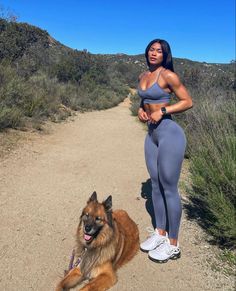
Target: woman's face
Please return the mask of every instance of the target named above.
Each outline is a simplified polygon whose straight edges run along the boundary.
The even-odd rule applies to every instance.
[[[160,65],[163,61],[163,54],[161,46],[161,44],[156,42],[157,43],[152,44],[152,45],[149,50],[148,53],[148,60],[151,66],[152,65]]]

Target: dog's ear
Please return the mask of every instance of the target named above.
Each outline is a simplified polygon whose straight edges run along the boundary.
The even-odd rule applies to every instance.
[[[92,201],[97,202],[97,195],[96,191],[94,191],[91,196],[87,202],[87,203],[92,202]]]
[[[107,216],[108,225],[111,227],[113,227],[112,209],[112,197],[111,195],[104,201],[103,202],[103,203]]]
[[[110,195],[104,202],[103,200],[103,204],[104,206],[106,211],[108,211],[112,209],[112,196]]]

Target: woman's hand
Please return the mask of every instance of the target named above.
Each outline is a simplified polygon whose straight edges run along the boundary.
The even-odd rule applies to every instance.
[[[149,119],[151,123],[156,123],[161,120],[161,119],[163,115],[164,114],[160,111],[162,110],[156,110],[158,111],[153,111],[155,112],[151,113],[150,118],[151,119]]]
[[[144,108],[139,108],[138,112],[138,116],[139,120],[143,122],[147,122],[149,119],[148,115],[147,114],[143,109]]]

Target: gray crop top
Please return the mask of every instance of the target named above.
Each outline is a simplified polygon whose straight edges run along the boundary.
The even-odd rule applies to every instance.
[[[145,90],[142,90],[139,85],[138,89],[138,93],[142,100],[143,104],[153,104],[164,103],[168,103],[170,102],[171,94],[168,93],[159,86],[158,83],[159,75],[160,75],[161,71],[160,72],[158,75],[156,82],[151,86]]]

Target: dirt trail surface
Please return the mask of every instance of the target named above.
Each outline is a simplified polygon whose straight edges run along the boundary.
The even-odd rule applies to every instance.
[[[30,290],[41,291],[53,290],[68,265],[71,252],[74,245],[75,233],[81,211],[91,193],[96,190],[100,200],[105,199],[110,193],[113,197],[113,209],[124,208],[139,226],[141,241],[147,236],[146,228],[152,224],[146,209],[146,200],[141,197],[141,191],[142,187],[149,177],[144,163],[143,145],[145,133],[144,127],[130,114],[128,99],[117,107],[103,111],[79,114],[71,121],[61,124],[53,125],[50,134],[35,134],[25,142],[23,146],[15,150],[1,161],[0,174],[0,256],[1,260],[0,269],[0,291],[26,291]],[[233,290],[233,280],[218,272],[214,272],[210,267],[209,255],[215,250],[203,239],[203,233],[195,223],[187,220],[183,214],[180,242],[182,251],[182,259],[175,261],[171,261],[165,264],[157,264],[149,260],[146,254],[141,252],[128,264],[118,271],[118,282],[111,290],[127,291],[132,290],[182,290]],[[181,180],[187,173],[184,168]]]

